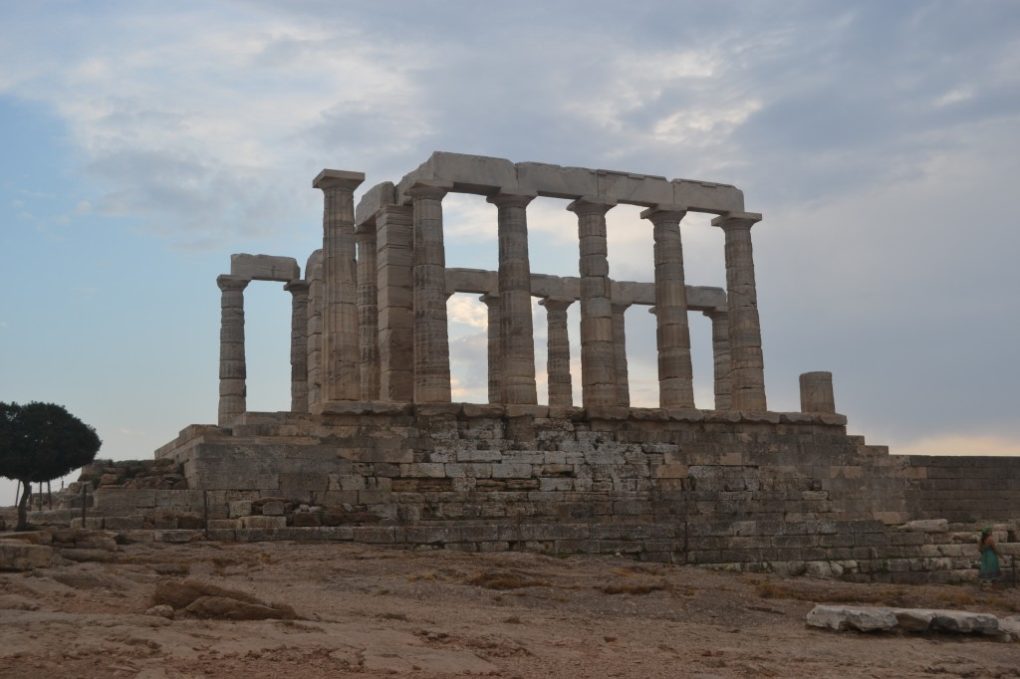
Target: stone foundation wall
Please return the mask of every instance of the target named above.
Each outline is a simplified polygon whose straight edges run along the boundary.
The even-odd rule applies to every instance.
[[[630,553],[640,558],[741,569],[828,574],[849,578],[900,581],[962,578],[973,574],[977,537],[967,529],[951,531],[946,522],[912,521],[930,518],[1000,522],[1001,542],[1014,539],[1016,511],[1018,461],[1006,458],[942,458],[889,455],[885,447],[867,445],[861,437],[847,436],[842,416],[641,409],[564,409],[463,405],[421,406],[364,403],[336,406],[324,414],[248,413],[231,429],[191,426],[156,455],[179,464],[192,490],[173,497],[157,489],[135,512],[145,517],[174,504],[184,523],[174,527],[163,511],[158,528],[189,527],[197,514],[207,520],[213,534],[224,539],[354,539],[373,542],[479,550],[525,549],[549,552]],[[96,517],[130,512],[139,492],[100,489],[96,494]],[[987,508],[981,479],[998,478],[1003,503]],[[269,499],[287,510],[265,517],[259,508]]]

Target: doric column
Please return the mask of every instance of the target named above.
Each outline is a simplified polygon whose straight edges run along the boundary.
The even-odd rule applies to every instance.
[[[834,397],[831,372],[823,371],[802,373],[799,378],[800,388],[801,411],[805,413],[835,413]]]
[[[654,269],[659,391],[661,407],[694,408],[692,363],[680,223],[687,212],[681,207],[658,206],[642,211],[641,216],[652,221],[654,242]]]
[[[767,409],[765,393],[760,323],[757,305],[752,244],[750,232],[751,226],[761,220],[761,215],[754,213],[730,213],[713,219],[712,224],[724,230],[730,346],[731,373],[731,407],[736,410],[763,411]]]
[[[412,271],[413,236],[411,206],[384,206],[376,216],[378,317],[378,338],[380,373],[380,398],[385,401],[408,402],[413,401],[414,327]]]
[[[612,321],[614,356],[614,365],[616,388],[616,403],[621,406],[630,407],[629,381],[626,348],[626,331],[624,315],[629,305],[615,302],[612,305]]]
[[[503,396],[501,377],[502,373],[501,328],[501,311],[500,296],[492,294],[485,294],[478,298],[487,306],[487,355],[488,377],[488,402],[494,404],[502,402]]]
[[[324,289],[322,258],[322,250],[320,249],[312,253],[307,261],[305,276],[309,286],[306,333],[307,337],[307,365],[308,405],[310,410],[321,403],[323,399],[323,373],[322,331],[323,323]]]
[[[246,376],[243,292],[249,281],[245,279],[226,275],[219,275],[216,282],[221,290],[221,320],[220,343],[218,425],[223,426],[230,426],[234,420],[246,411]]]
[[[567,321],[567,309],[574,300],[556,300],[549,297],[538,302],[547,309],[548,326],[547,341],[547,360],[548,404],[552,406],[569,407],[573,405],[572,394],[572,384],[570,368],[570,348]]]
[[[513,404],[536,404],[537,400],[531,295],[526,208],[535,196],[500,193],[487,199],[498,208],[498,284],[500,299],[500,317],[502,357],[502,402]]]
[[[413,261],[414,357],[414,402],[450,402],[451,395],[445,276],[445,255],[441,201],[450,187],[418,183],[407,192],[412,197],[414,246]]]
[[[360,396],[362,400],[377,400],[379,396],[379,373],[377,275],[377,255],[376,230],[374,220],[360,226],[356,232],[358,253],[357,266],[360,366]]]
[[[323,190],[324,196],[323,229],[323,262],[325,285],[325,298],[323,334],[324,400],[358,400],[360,388],[358,314],[357,307],[353,192],[364,180],[363,173],[326,169],[313,180],[313,187]]]
[[[714,409],[719,410],[729,410],[731,406],[731,393],[729,333],[728,311],[724,308],[703,311],[704,315],[712,321],[712,340],[714,364],[714,394],[715,398]]]
[[[292,294],[291,364],[291,412],[308,412],[308,368],[307,364],[308,348],[307,330],[308,318],[309,282],[302,280],[295,280],[286,284],[283,288]]]
[[[610,293],[605,214],[614,206],[597,200],[581,198],[574,201],[566,208],[578,215],[581,330],[582,402],[585,407],[614,405],[617,401]]]

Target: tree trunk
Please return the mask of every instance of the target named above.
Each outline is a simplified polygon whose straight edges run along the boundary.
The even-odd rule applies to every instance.
[[[31,497],[31,483],[26,481],[23,485],[24,487],[24,491],[18,504],[18,519],[15,531],[24,531],[28,530],[27,512],[28,508],[28,504]]]

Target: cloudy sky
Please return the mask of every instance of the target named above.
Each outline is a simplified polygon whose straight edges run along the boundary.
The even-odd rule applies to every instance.
[[[0,267],[6,286],[0,301],[0,401],[58,401],[99,429],[107,458],[146,457],[187,423],[215,421],[219,291],[214,283],[235,251],[305,257],[321,243],[321,196],[309,182],[324,167],[365,171],[366,186],[400,177],[438,150],[734,183],[744,190],[748,208],[766,216],[753,230],[769,399],[773,410],[798,409],[797,375],[807,370],[833,370],[838,409],[850,417],[850,430],[901,452],[1020,453],[1020,269],[1020,219],[1012,201],[1020,181],[1020,4],[1011,1],[925,2],[469,2],[0,2]],[[261,283],[246,291],[250,409],[288,408],[289,296],[276,284]],[[477,197],[450,197],[446,202],[448,265],[496,268],[495,209]],[[481,401],[485,395],[484,314],[476,298],[455,295],[450,304],[454,383],[460,399]],[[533,272],[576,275],[576,222],[561,200],[539,199],[529,209]],[[651,231],[631,207],[609,212],[611,276],[651,281]],[[683,229],[688,283],[723,285],[722,233],[693,215]],[[652,318],[635,307],[626,316],[634,403],[657,401]],[[710,324],[691,315],[698,404],[711,408]],[[536,348],[544,380],[544,315],[536,308]]]

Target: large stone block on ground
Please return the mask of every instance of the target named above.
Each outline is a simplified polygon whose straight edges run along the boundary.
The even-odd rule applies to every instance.
[[[14,540],[0,540],[0,571],[24,571],[47,567],[51,565],[54,555],[54,550],[49,546]]]
[[[851,629],[864,632],[886,631],[894,629],[897,625],[897,618],[890,608],[873,608],[841,606],[818,605],[807,614],[806,621],[808,626],[840,631]]]

